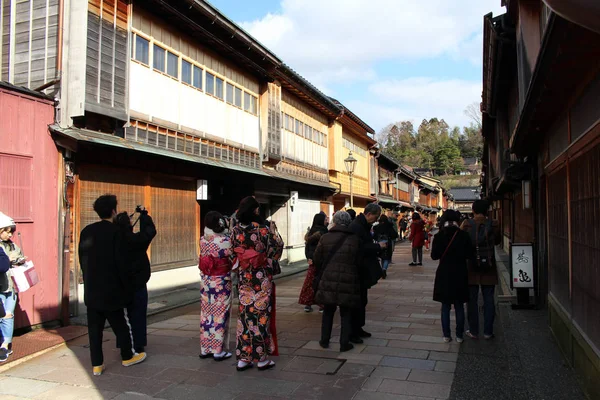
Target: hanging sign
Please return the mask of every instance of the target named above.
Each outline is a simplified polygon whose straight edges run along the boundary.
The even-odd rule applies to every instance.
[[[207,180],[197,180],[197,200],[207,200],[208,196],[208,189]]]
[[[524,244],[511,244],[511,264],[512,278],[511,283],[513,288],[534,288],[534,270],[533,243],[526,243]]]

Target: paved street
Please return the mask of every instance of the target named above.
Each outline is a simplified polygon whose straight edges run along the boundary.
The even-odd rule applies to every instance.
[[[255,369],[239,373],[235,369],[233,359],[222,363],[199,359],[198,330],[199,306],[192,305],[163,316],[163,321],[151,323],[149,331],[148,360],[140,365],[124,369],[119,363],[119,354],[114,348],[114,337],[107,332],[104,345],[107,370],[102,377],[92,377],[86,337],[79,338],[58,349],[42,355],[6,371],[0,375],[0,392],[5,400],[16,398],[55,399],[242,399],[304,399],[409,400],[444,399],[449,397],[459,349],[458,344],[444,344],[441,339],[439,306],[431,300],[435,265],[425,253],[425,268],[408,268],[410,247],[405,244],[398,246],[387,280],[382,280],[370,293],[366,329],[374,335],[348,353],[339,353],[337,344],[327,351],[318,346],[321,316],[317,311],[307,314],[297,302],[298,294],[304,278],[304,274],[278,282],[277,315],[280,352],[275,370],[261,372]],[[335,324],[334,334],[339,334],[339,324]]]

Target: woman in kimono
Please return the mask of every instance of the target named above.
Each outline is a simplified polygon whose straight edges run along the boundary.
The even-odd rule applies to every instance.
[[[201,251],[199,265],[201,272],[201,336],[200,340],[201,348],[200,358],[206,358],[213,357],[215,361],[223,361],[233,356],[224,349],[228,343],[224,343],[230,314],[232,286],[231,276],[232,262],[232,250],[226,222],[220,213],[212,211],[206,214],[204,235],[201,239]]]
[[[314,254],[321,237],[328,232],[327,225],[329,224],[325,213],[321,212],[314,216],[312,225],[305,236],[305,255],[309,265],[306,277],[299,296],[299,304],[304,305],[304,312],[312,312],[312,306],[314,304],[315,291],[313,287],[316,276],[316,269],[313,263]],[[319,311],[323,313],[323,308],[319,306]]]
[[[283,242],[277,233],[275,224],[271,222],[269,227],[261,223],[259,215],[259,203],[252,197],[246,197],[241,201],[237,214],[238,224],[232,229],[231,242],[234,253],[235,262],[239,267],[239,316],[237,326],[237,342],[236,355],[238,360],[237,371],[243,371],[252,367],[254,362],[258,363],[258,370],[266,370],[274,367],[275,363],[267,358],[276,351],[276,344],[273,339],[271,325],[273,282],[274,266],[276,266],[283,249]]]

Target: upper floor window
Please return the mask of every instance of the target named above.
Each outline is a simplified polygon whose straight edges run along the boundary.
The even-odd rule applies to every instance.
[[[181,67],[181,81],[189,85],[192,85],[192,64],[186,60],[182,60]]]
[[[139,61],[147,65],[149,64],[149,41],[140,36],[136,35],[135,46],[135,60]]]
[[[367,156],[367,151],[363,148],[353,142],[352,142],[346,138],[343,138],[343,145],[346,149],[350,150],[355,153],[365,157]]]
[[[178,76],[178,65],[179,57],[176,55],[172,53],[167,51],[167,71],[166,69],[167,74],[175,78],[179,77]]]
[[[241,108],[242,106],[242,90],[239,88],[235,87],[234,92],[235,90],[234,97],[234,105]]]
[[[215,95],[222,100],[224,99],[224,81],[220,78],[216,77],[215,91]]]
[[[226,99],[227,103],[232,104],[234,103],[234,87],[232,84],[228,83],[226,85]]]
[[[208,72],[206,72],[206,92],[214,95],[215,85],[215,76]]]
[[[203,86],[202,79],[202,74],[203,70],[197,66],[193,66],[193,86],[201,90],[202,90]]]
[[[250,94],[246,92],[244,92],[244,110],[256,115],[257,113],[257,98]]]
[[[164,72],[165,68],[165,64],[166,50],[159,46],[155,44],[153,50],[153,68],[154,68],[162,72]]]

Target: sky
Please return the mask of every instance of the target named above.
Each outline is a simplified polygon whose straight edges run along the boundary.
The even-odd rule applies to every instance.
[[[466,126],[471,122],[463,111],[471,104],[481,102],[482,80],[483,16],[491,12],[495,16],[505,12],[499,0],[254,0],[208,0],[217,8],[247,31],[292,68],[328,95],[336,98],[378,132],[393,121],[411,120],[417,127],[424,118],[444,118],[450,126]]]

